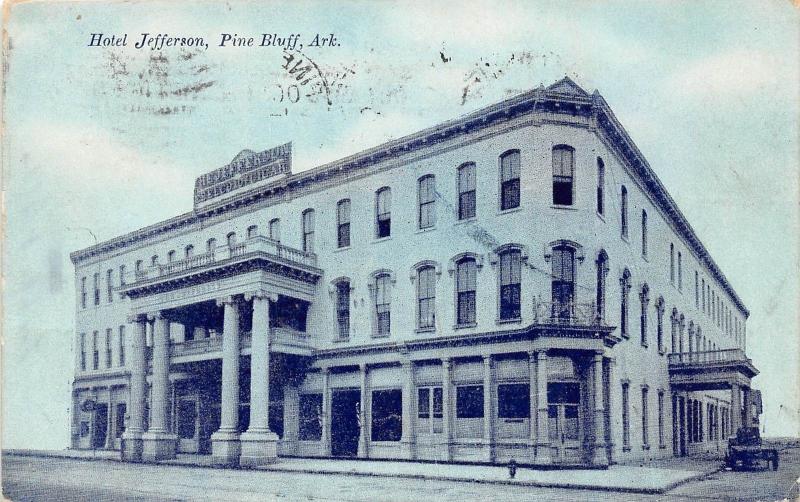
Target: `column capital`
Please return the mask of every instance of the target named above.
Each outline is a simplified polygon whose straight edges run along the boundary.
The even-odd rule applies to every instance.
[[[256,299],[266,299],[272,302],[277,302],[278,298],[278,294],[274,292],[269,291],[262,289],[257,289],[257,290],[245,292],[244,295],[244,299],[248,301]]]
[[[228,295],[216,299],[216,303],[218,307],[220,307],[228,304],[233,305],[237,305],[240,300],[234,295]]]
[[[487,365],[491,365],[492,361],[492,354],[482,354],[482,358],[484,365],[489,366]]]
[[[129,314],[127,317],[127,322],[130,323],[142,323],[147,321],[147,315],[145,314],[136,313],[134,314]]]
[[[400,366],[404,369],[409,369],[412,365],[413,367],[413,361],[409,360],[401,360],[400,362]]]
[[[453,358],[445,356],[447,357],[441,357],[442,366],[449,369],[452,365],[452,359]]]
[[[163,311],[153,311],[155,312],[151,312],[147,313],[147,319],[150,321],[157,321],[155,320],[165,319],[165,316],[163,315]]]
[[[540,349],[536,351],[537,355],[537,356],[540,360],[545,359],[547,359],[548,355],[547,354],[547,349]]]
[[[529,362],[534,362],[536,357],[537,351],[533,350],[529,350],[527,354],[528,354]]]
[[[359,366],[359,369],[362,373],[367,372],[368,368],[368,367],[367,363],[359,363],[358,368]]]

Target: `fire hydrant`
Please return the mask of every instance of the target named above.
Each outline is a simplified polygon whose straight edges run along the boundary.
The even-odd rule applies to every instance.
[[[517,464],[515,460],[511,459],[508,464],[509,475],[510,479],[514,479],[517,469]]]

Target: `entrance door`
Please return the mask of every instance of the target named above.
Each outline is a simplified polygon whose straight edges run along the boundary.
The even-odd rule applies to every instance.
[[[679,456],[686,456],[686,446],[687,430],[686,423],[687,425],[686,416],[686,400],[682,397],[678,397],[679,425]]]
[[[581,401],[580,384],[576,382],[553,382],[548,384],[548,419],[549,437],[553,454],[553,463],[577,464],[582,462],[581,442],[583,433],[582,420],[580,407]]]
[[[358,444],[360,432],[359,419],[360,390],[333,390],[331,408],[332,412],[331,423],[331,452],[333,456],[355,457],[358,453]]]
[[[196,397],[185,397],[178,400],[177,413],[177,430],[179,441],[178,448],[180,452],[187,453],[197,453],[199,449],[199,438],[198,401]]]
[[[92,448],[104,448],[106,445],[108,421],[108,405],[97,403],[94,412],[94,421],[92,439]]]
[[[200,417],[198,453],[203,454],[211,454],[211,435],[219,429],[221,421],[221,410],[219,402],[208,404],[205,408],[205,414]]]

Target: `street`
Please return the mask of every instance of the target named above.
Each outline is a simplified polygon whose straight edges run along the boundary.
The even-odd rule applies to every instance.
[[[781,452],[781,470],[743,473],[721,472],[705,479],[681,486],[665,495],[649,495],[579,490],[551,489],[481,483],[469,483],[396,478],[214,469],[69,459],[4,455],[2,461],[3,496],[14,501],[65,500],[112,500],[149,501],[200,500],[262,501],[266,500],[341,501],[371,501],[441,500],[463,502],[469,500],[537,501],[658,500],[774,500],[797,497],[797,487],[792,485],[800,472],[800,448]]]

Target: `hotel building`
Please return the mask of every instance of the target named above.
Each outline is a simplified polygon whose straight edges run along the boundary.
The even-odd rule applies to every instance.
[[[748,310],[599,92],[590,94],[566,78],[436,126],[307,171],[291,173],[291,143],[256,153],[245,149],[227,165],[197,177],[192,211],[72,253],[77,292],[72,447],[120,449],[124,460],[157,461],[184,453],[209,454],[218,465],[259,465],[283,456],[385,458],[438,461],[602,466],[622,461],[723,451],[726,439],[742,424],[753,424],[751,380],[758,372],[746,355]]]

